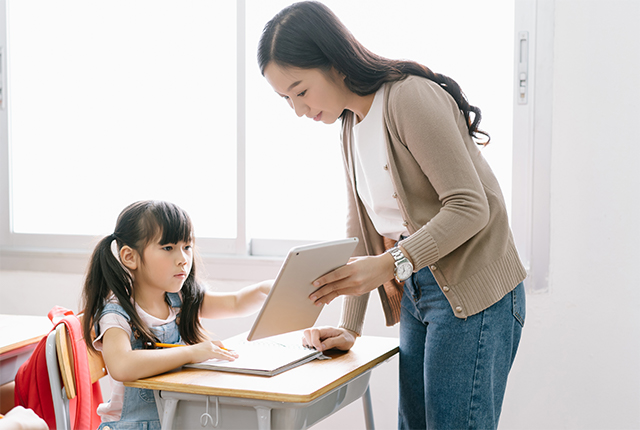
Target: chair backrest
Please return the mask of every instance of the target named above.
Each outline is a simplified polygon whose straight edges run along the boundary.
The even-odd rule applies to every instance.
[[[96,412],[97,407],[102,401],[102,396],[98,380],[107,374],[101,353],[90,353],[84,345],[84,340],[81,335],[79,318],[68,316],[48,334],[46,345],[46,358],[56,426],[58,430],[78,429],[88,427],[98,427],[100,419]],[[76,374],[85,375],[86,379],[76,382]],[[87,362],[84,362],[82,353],[87,354]],[[78,370],[74,361],[75,356],[78,360]]]
[[[47,335],[46,346],[46,360],[52,399],[52,403],[56,428],[58,430],[70,430],[69,415],[69,401],[63,393],[65,392],[62,387],[61,381],[62,377],[56,351],[56,336],[57,330],[53,330]]]
[[[63,385],[65,389],[67,398],[70,399],[74,398],[77,394],[74,372],[73,351],[71,345],[71,339],[66,326],[61,324],[56,327],[56,348],[58,363]],[[88,350],[88,355],[89,367],[91,375],[91,382],[94,383],[103,377],[107,375],[106,367],[101,353]],[[81,321],[82,316],[78,317]]]

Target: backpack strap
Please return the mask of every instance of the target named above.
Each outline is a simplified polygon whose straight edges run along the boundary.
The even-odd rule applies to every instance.
[[[73,311],[70,310],[56,305],[49,311],[47,316],[54,325],[54,326],[57,325],[60,320],[65,316],[73,315]]]

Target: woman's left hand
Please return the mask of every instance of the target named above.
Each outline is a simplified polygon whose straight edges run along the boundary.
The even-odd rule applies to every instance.
[[[394,259],[390,254],[385,253],[377,256],[358,257],[353,258],[345,265],[317,279],[313,284],[318,289],[310,295],[310,299],[317,305],[328,304],[340,295],[353,295],[358,296],[371,291],[393,278],[394,274]]]

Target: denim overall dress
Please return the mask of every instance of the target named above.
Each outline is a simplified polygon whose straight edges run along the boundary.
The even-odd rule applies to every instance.
[[[123,404],[120,421],[104,422],[99,426],[99,430],[160,430],[161,426],[154,396],[153,390],[129,387],[125,386]],[[161,343],[177,343],[181,340],[177,323],[179,316],[179,311],[175,320],[161,326],[151,327],[152,331]],[[130,322],[129,316],[119,304],[109,303],[104,308],[101,317],[108,313],[117,313]],[[181,299],[177,293],[166,293],[171,307],[176,308],[181,308]],[[132,330],[130,341],[133,350],[143,349],[142,340],[136,337],[136,331]],[[98,328],[96,323],[96,333],[99,333]]]

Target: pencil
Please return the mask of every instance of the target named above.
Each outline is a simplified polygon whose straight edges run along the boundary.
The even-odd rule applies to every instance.
[[[183,347],[188,345],[178,344],[173,344],[159,343],[155,343],[155,346],[158,347],[168,348],[179,347]],[[231,351],[223,347],[218,347],[221,349],[227,351]]]

